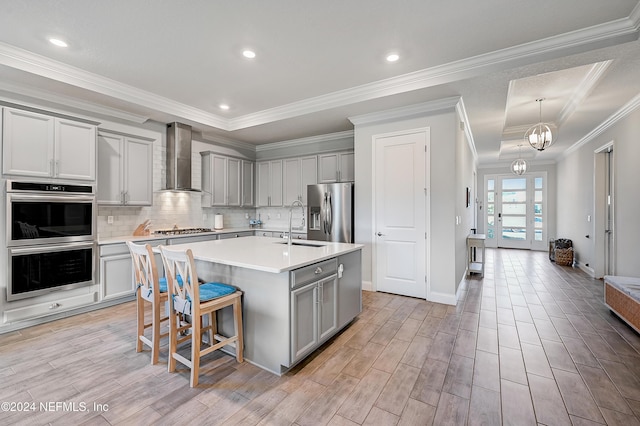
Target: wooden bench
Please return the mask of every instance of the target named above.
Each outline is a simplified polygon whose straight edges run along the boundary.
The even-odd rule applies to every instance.
[[[640,278],[617,276],[604,276],[604,297],[605,305],[639,333],[640,333]]]

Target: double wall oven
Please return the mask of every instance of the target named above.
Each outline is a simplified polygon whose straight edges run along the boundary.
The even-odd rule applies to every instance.
[[[8,273],[7,300],[11,301],[40,295],[53,291],[93,285],[95,272],[96,233],[95,214],[96,205],[94,187],[87,185],[75,185],[51,183],[20,182],[7,180],[7,224],[6,235],[8,257]]]

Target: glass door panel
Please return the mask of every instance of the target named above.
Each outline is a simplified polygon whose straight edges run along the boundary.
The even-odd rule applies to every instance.
[[[499,214],[498,224],[500,229],[498,246],[503,247],[520,248],[524,248],[527,244],[529,238],[527,226],[527,177],[501,177],[499,180],[500,193]]]

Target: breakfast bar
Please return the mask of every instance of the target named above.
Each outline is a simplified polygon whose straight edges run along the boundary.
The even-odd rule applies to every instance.
[[[230,284],[243,291],[244,356],[246,360],[262,368],[279,375],[285,372],[346,326],[360,313],[362,308],[361,287],[361,253],[362,245],[313,241],[293,241],[291,245],[279,238],[246,237],[234,239],[208,241],[173,245],[171,249],[182,250],[191,249],[195,258],[198,276],[202,279]],[[233,323],[231,310],[224,310],[217,318],[219,330],[224,334]],[[234,348],[225,348],[232,352]]]

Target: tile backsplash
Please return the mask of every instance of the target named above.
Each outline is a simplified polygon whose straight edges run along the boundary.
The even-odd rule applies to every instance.
[[[176,225],[181,228],[192,227],[214,228],[214,215],[218,213],[223,214],[224,228],[236,228],[248,226],[248,221],[245,217],[246,213],[252,218],[255,214],[255,209],[229,208],[202,208],[201,201],[202,194],[198,192],[154,192],[153,206],[145,207],[99,206],[98,211],[97,225],[99,238],[104,238],[131,235],[137,226],[146,220],[150,221],[149,230],[168,229]],[[109,216],[113,216],[113,224],[108,223]]]

